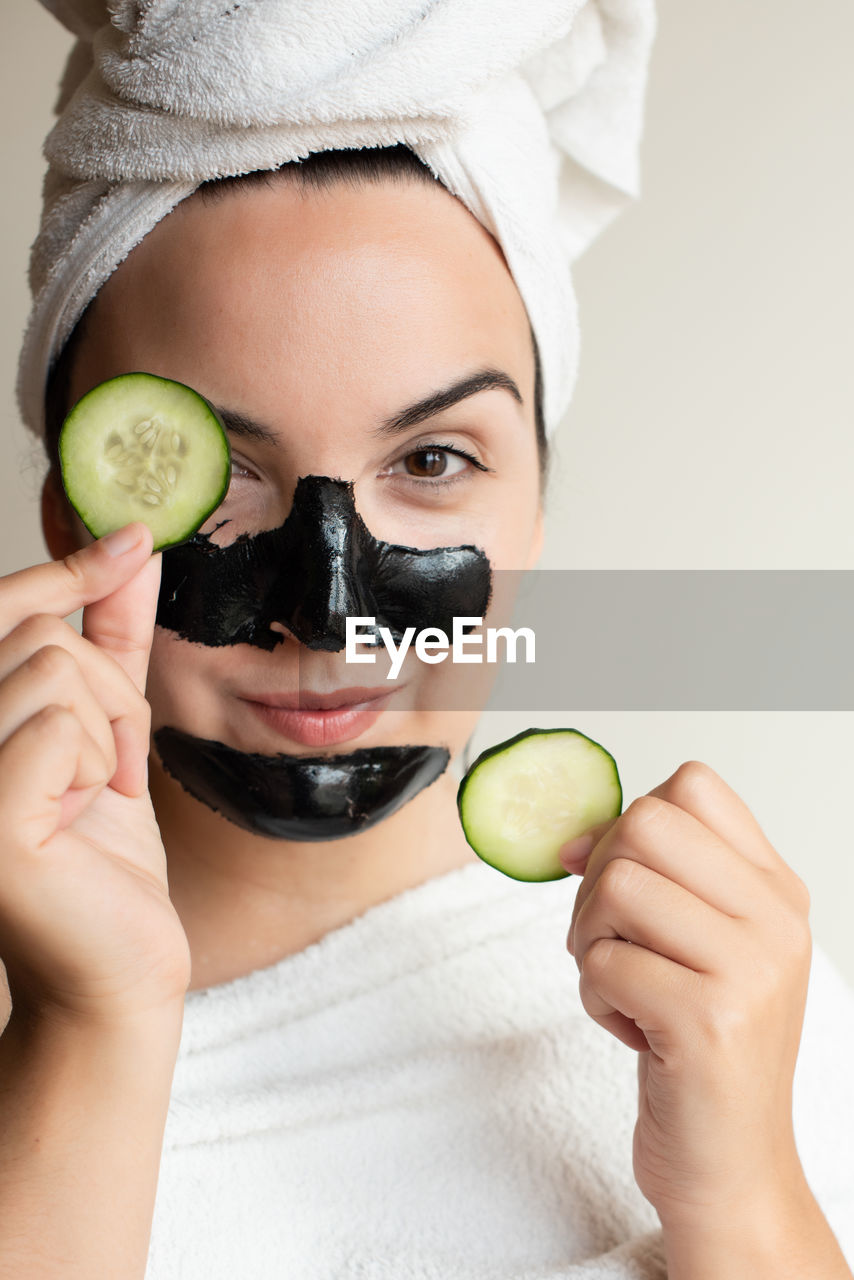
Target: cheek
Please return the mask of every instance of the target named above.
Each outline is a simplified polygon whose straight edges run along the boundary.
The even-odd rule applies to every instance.
[[[523,479],[504,480],[500,477],[485,477],[469,492],[456,497],[449,496],[440,503],[417,505],[396,495],[382,496],[373,502],[357,496],[357,508],[374,537],[395,545],[428,548],[443,546],[473,545],[485,554],[493,570],[514,570],[526,567],[535,537],[540,503],[539,476],[537,472]]]
[[[495,492],[488,510],[480,514],[477,533],[480,539],[477,544],[486,554],[494,571],[520,571],[527,567],[536,541],[540,508],[539,480],[526,487],[514,486]]]
[[[532,548],[536,540],[541,501],[539,466],[536,455],[528,450],[519,453],[514,465],[498,469],[493,477],[489,477],[488,493],[473,515],[472,525],[480,540],[478,544],[487,556],[494,570],[499,571],[524,569],[529,562]]]
[[[447,747],[452,758],[459,756],[473,732],[480,716],[480,711],[464,710],[447,710],[422,714],[420,727],[423,735],[415,741],[440,744]]]
[[[199,736],[216,737],[223,732],[222,701],[217,695],[221,680],[220,666],[227,658],[225,650],[214,649],[184,641],[158,626],[155,630],[149,666],[146,696],[151,706],[153,730],[167,724],[179,726],[190,725]]]

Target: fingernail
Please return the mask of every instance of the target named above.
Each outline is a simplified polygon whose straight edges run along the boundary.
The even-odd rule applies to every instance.
[[[124,527],[100,539],[100,543],[111,557],[118,557],[127,553],[140,543],[142,535],[139,524],[135,523]]]
[[[571,862],[575,863],[585,860],[591,853],[594,843],[593,833],[586,833],[564,844],[559,851],[559,857],[562,863]]]

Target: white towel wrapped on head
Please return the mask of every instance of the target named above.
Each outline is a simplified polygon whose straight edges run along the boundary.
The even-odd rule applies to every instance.
[[[128,253],[166,213],[208,179],[267,169],[328,149],[406,144],[498,239],[526,307],[542,356],[546,426],[553,430],[569,402],[577,366],[578,336],[569,264],[638,188],[638,151],[647,65],[654,26],[653,0],[400,0],[239,0],[41,0],[78,38],[69,58],[58,102],[59,120],[47,138],[48,169],[42,225],[32,251],[30,279],[34,301],[19,363],[18,396],[25,423],[39,435],[44,431],[44,391],[47,374],[89,301]]]

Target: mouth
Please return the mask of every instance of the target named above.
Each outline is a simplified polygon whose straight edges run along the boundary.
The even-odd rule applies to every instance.
[[[294,694],[265,693],[241,698],[264,723],[290,742],[312,747],[334,745],[357,738],[376,722],[396,689],[380,688],[348,687],[324,693],[302,690]]]

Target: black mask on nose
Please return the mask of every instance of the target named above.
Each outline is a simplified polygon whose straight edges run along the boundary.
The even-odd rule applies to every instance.
[[[438,627],[450,635],[454,616],[484,616],[491,596],[491,570],[485,553],[471,545],[418,549],[376,540],[355,509],[352,482],[321,476],[300,477],[289,515],[281,527],[252,536],[240,535],[231,545],[219,547],[201,533],[163,553],[157,623],[188,640],[212,646],[246,643],[271,651],[284,637],[270,625],[281,622],[306,648],[336,652],[345,649],[345,623],[347,616],[372,616],[399,640],[407,626]]]

